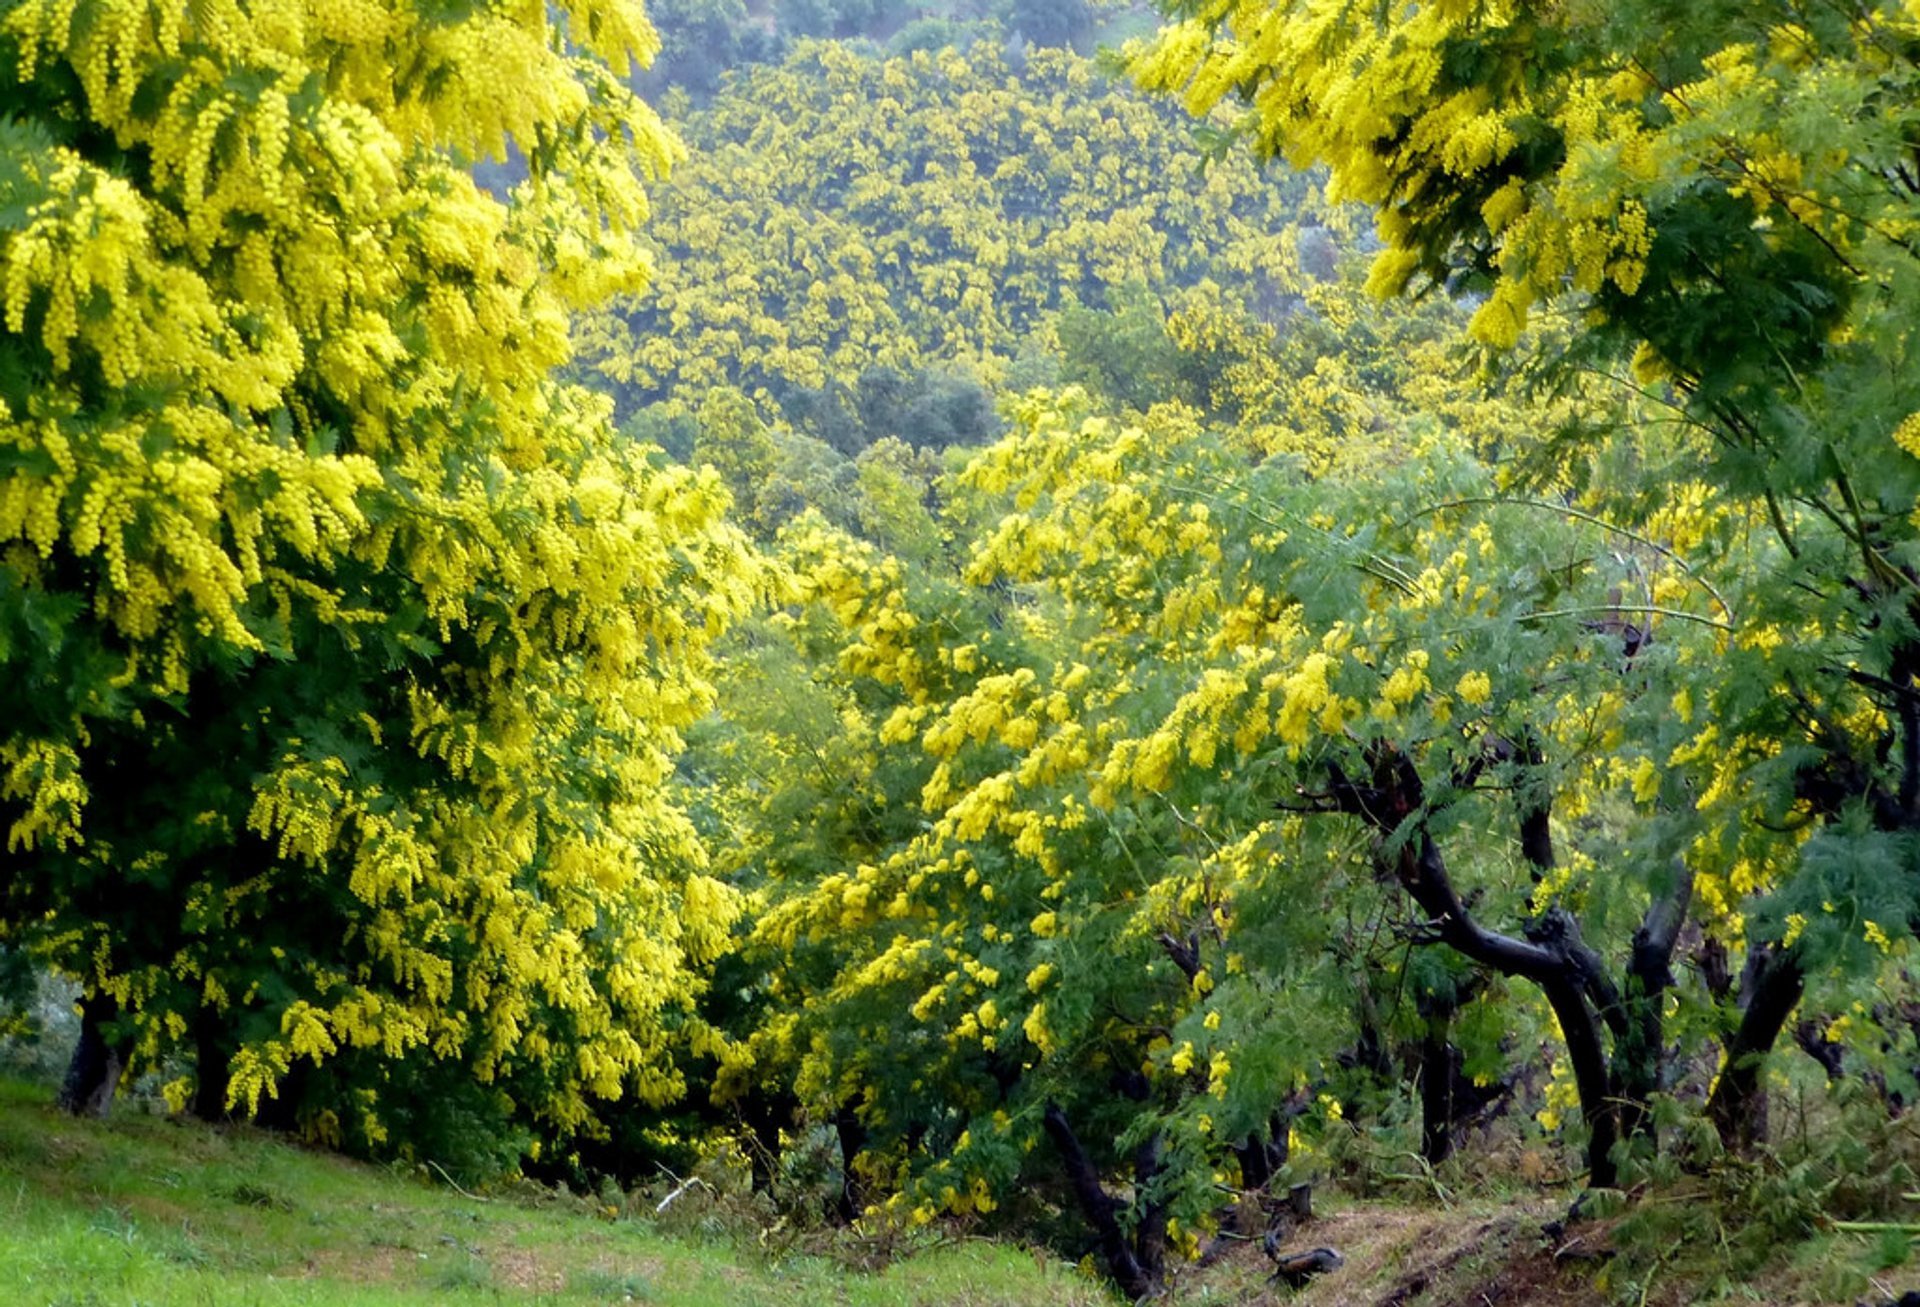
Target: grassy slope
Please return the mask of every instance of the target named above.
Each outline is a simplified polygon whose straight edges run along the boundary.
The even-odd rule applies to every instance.
[[[633,1221],[595,1219],[580,1202],[478,1201],[336,1158],[308,1153],[249,1130],[220,1130],[129,1113],[106,1123],[73,1121],[45,1107],[45,1091],[0,1083],[0,1303],[204,1307],[225,1304],[595,1303],[928,1305],[1107,1304],[1112,1301],[1069,1269],[1016,1248],[970,1243],[928,1251],[868,1277],[812,1257],[770,1263],[718,1242],[691,1244],[662,1236]]]
[[[682,1240],[633,1219],[603,1219],[582,1199],[478,1200],[390,1172],[298,1149],[251,1129],[215,1129],[126,1110],[109,1122],[76,1121],[50,1110],[47,1090],[0,1080],[0,1306],[157,1307],[502,1303],[893,1307],[1112,1307],[1118,1300],[1058,1262],[1012,1245],[970,1241],[922,1251],[870,1276],[816,1256],[774,1259],[724,1239]],[[1344,1250],[1349,1264],[1296,1295],[1268,1281],[1269,1264],[1251,1244],[1213,1266],[1180,1268],[1170,1301],[1183,1307],[1227,1303],[1325,1307],[1386,1303],[1470,1307],[1489,1301],[1596,1307],[1613,1300],[1676,1306],[1705,1299],[1799,1303],[1881,1301],[1920,1285],[1920,1264],[1910,1260],[1871,1275],[1869,1238],[1826,1234],[1781,1250],[1762,1279],[1729,1284],[1675,1245],[1655,1260],[1558,1261],[1540,1226],[1564,1208],[1565,1194],[1506,1195],[1440,1207],[1424,1201],[1364,1201],[1328,1192],[1322,1218],[1286,1238],[1287,1248],[1327,1244]],[[1580,1235],[1600,1247],[1612,1243],[1604,1221]]]

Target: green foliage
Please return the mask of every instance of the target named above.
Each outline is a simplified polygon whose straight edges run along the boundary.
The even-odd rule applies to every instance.
[[[649,67],[635,78],[636,89],[652,97],[674,86],[702,100],[716,91],[724,74],[739,65],[776,59],[783,45],[779,28],[751,17],[745,0],[655,0],[649,7],[649,18],[661,34],[661,49]]]
[[[1876,913],[1914,920],[1910,869],[1920,854],[1920,713],[1915,700],[1920,473],[1914,422],[1920,383],[1904,324],[1920,302],[1920,266],[1910,237],[1920,209],[1912,156],[1916,24],[1910,9],[1875,3],[1852,17],[1732,3],[1684,12],[1650,4],[1539,17],[1472,10],[1350,11],[1323,25],[1304,4],[1258,9],[1264,38],[1251,50],[1228,39],[1255,16],[1251,6],[1175,6],[1179,18],[1135,65],[1137,76],[1205,113],[1231,90],[1252,99],[1239,128],[1261,154],[1328,165],[1339,193],[1378,206],[1387,247],[1375,261],[1374,286],[1396,292],[1415,278],[1487,290],[1471,330],[1492,347],[1514,346],[1531,307],[1571,297],[1581,327],[1537,340],[1541,375],[1562,378],[1608,372],[1654,391],[1692,435],[1615,486],[1624,498],[1591,501],[1626,527],[1658,521],[1694,493],[1724,525],[1702,542],[1730,559],[1759,531],[1772,542],[1743,556],[1724,674],[1711,689],[1717,744],[1734,762],[1710,793],[1732,824],[1697,861],[1727,876],[1782,824],[1817,824],[1765,930],[1802,939],[1785,920],[1835,913],[1854,930]],[[1624,448],[1609,431],[1588,429],[1583,440],[1545,443],[1531,461],[1540,484],[1581,486],[1590,455],[1616,461]],[[1837,941],[1816,928],[1804,936],[1809,967],[1830,961]],[[1747,875],[1741,894],[1777,883]],[[1351,93],[1380,110],[1352,112]]]
[[[836,380],[816,389],[798,388],[786,393],[781,406],[785,417],[798,429],[817,438],[851,459],[881,439],[897,439],[919,449],[937,451],[953,445],[979,445],[1001,429],[989,392],[967,372],[935,367],[908,372],[884,365],[866,368],[848,384]]]
[[[1402,356],[1368,398],[1388,430],[1325,449],[1310,480],[1292,457],[1251,465],[1249,443],[1277,429],[1250,423],[1222,438],[1166,403],[1122,424],[1093,415],[1082,398],[1029,398],[1008,437],[972,459],[943,495],[958,520],[985,523],[958,583],[801,525],[784,539],[805,603],[789,628],[811,667],[814,723],[804,731],[751,726],[753,771],[717,770],[747,808],[729,820],[742,866],[771,879],[747,956],[766,970],[763,1021],[721,1082],[779,1087],[823,1119],[852,1111],[865,1139],[858,1170],[891,1210],[919,1221],[942,1209],[1028,1221],[1031,1195],[1067,1205],[1058,1156],[1040,1128],[1045,1107],[1060,1106],[1103,1170],[1157,1139],[1159,1168],[1133,1209],[1170,1211],[1191,1228],[1212,1213],[1212,1178],[1301,1085],[1327,1082],[1365,990],[1401,991],[1390,909],[1353,827],[1273,814],[1292,781],[1315,788],[1361,726],[1439,758],[1511,729],[1496,713],[1526,713],[1534,676],[1620,716],[1617,657],[1574,623],[1535,625],[1529,615],[1603,592],[1608,573],[1560,578],[1557,563],[1584,528],[1526,511],[1397,521],[1408,502],[1471,501],[1489,489],[1460,442],[1487,429],[1486,416],[1463,406],[1459,435],[1437,435],[1411,415],[1427,379]],[[1644,901],[1646,857],[1625,877],[1574,880],[1555,890],[1581,906],[1595,938],[1623,938]],[[1491,991],[1482,1016],[1469,1004],[1463,1035],[1475,1074],[1497,1079],[1515,1030],[1545,1031]],[[1500,844],[1471,858],[1483,912],[1527,918],[1539,889]],[[1141,334],[1170,356],[1218,365],[1204,297],[1177,321],[1140,308]],[[1586,723],[1570,718],[1556,783],[1573,792],[1620,783]],[[1443,833],[1497,823],[1517,773],[1504,771],[1484,806],[1462,794],[1446,809]],[[1283,388],[1287,353],[1257,333],[1228,359]],[[1429,328],[1417,319],[1382,332],[1381,364]],[[1458,971],[1414,968],[1417,993],[1454,992]],[[1383,1006],[1376,1027],[1416,1030],[1412,1007]],[[1503,577],[1498,590],[1472,576],[1474,557]],[[1597,835],[1581,865],[1614,864]],[[1231,369],[1198,369],[1212,393]],[[849,785],[825,803],[826,776]]]
[[[662,49],[651,65],[634,79],[636,88],[653,98],[677,90],[703,103],[714,94],[727,72],[781,60],[797,39],[871,40],[896,55],[951,49],[964,50],[980,41],[995,46],[1069,47],[1088,54],[1102,23],[1124,22],[1135,28],[1152,26],[1149,7],[1127,0],[933,0],[790,0],[750,7],[742,0],[655,0],[648,15],[661,34]]]
[[[1083,50],[1093,35],[1095,16],[1090,0],[1006,0],[1003,9],[1003,20],[1008,30],[1037,47],[1068,47]]]
[[[704,708],[704,645],[750,600],[756,576],[714,477],[661,468],[611,434],[605,403],[553,382],[569,310],[645,280],[631,233],[674,146],[615,77],[652,39],[636,8],[614,3],[453,15],[400,3],[384,18],[106,3],[75,24],[68,6],[25,3],[0,16],[0,76],[17,111],[0,126],[0,654],[0,819],[8,826],[0,923],[8,942],[115,1004],[109,1035],[147,1071],[193,1061],[167,1092],[207,1113],[271,1109],[338,1143],[399,1146],[379,1098],[401,1062],[446,1063],[482,1086],[476,1119],[578,1127],[595,1099],[678,1092],[656,1068],[734,911],[678,811],[659,797],[681,729]],[[504,204],[477,190],[463,162],[528,148],[531,176]],[[396,1089],[394,1111],[417,1121],[436,1110]]]
[[[1674,823],[1669,853],[1697,882],[1696,911],[1714,935],[1746,945],[1747,982],[1716,981],[1717,1038],[1725,1055],[1708,1110],[1726,1143],[1749,1148],[1764,1130],[1765,1061],[1804,996],[1834,1006],[1912,945],[1920,848],[1920,516],[1920,381],[1907,324],[1920,306],[1919,195],[1913,150],[1920,25],[1910,5],[1868,4],[1847,13],[1735,3],[1681,11],[1655,4],[1526,14],[1468,6],[1342,11],[1250,3],[1170,6],[1174,21],[1131,64],[1138,79],[1206,115],[1231,94],[1245,105],[1234,130],[1262,156],[1328,166],[1333,192],[1375,206],[1383,242],[1370,284],[1392,294],[1416,282],[1482,294],[1469,332],[1493,352],[1516,349],[1543,387],[1584,387],[1600,376],[1666,407],[1671,435],[1653,445],[1610,424],[1575,423],[1555,439],[1523,442],[1516,484],[1579,500],[1581,511],[1681,557],[1716,588],[1714,672],[1675,692],[1672,707],[1694,732],[1683,741],[1659,724],[1635,797],[1675,802],[1661,767],[1693,769],[1693,830]],[[1542,307],[1566,311],[1566,327],[1522,337]],[[1802,1042],[1831,1062],[1824,1035]]]

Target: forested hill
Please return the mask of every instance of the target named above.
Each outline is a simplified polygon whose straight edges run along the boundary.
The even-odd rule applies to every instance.
[[[662,400],[692,402],[714,385],[738,386],[770,410],[798,419],[818,408],[822,389],[872,370],[957,369],[992,387],[1015,375],[1026,337],[1062,307],[1110,307],[1128,289],[1156,297],[1213,280],[1231,300],[1276,320],[1297,300],[1297,242],[1321,276],[1331,275],[1335,246],[1309,180],[1281,169],[1266,175],[1241,152],[1214,158],[1196,143],[1194,121],[1065,50],[1035,50],[1011,63],[990,43],[884,59],[835,41],[802,44],[784,64],[735,73],[710,105],[674,122],[690,153],[657,191],[646,242],[657,251],[653,284],[575,328],[582,364],[613,388],[626,412]]]
[[[825,38],[858,42],[872,50],[897,53],[990,43],[1016,50],[1032,47],[1072,48],[1086,54],[1097,46],[1152,29],[1152,6],[1131,0],[660,0],[649,9],[663,40],[658,57],[637,77],[637,87],[651,98],[666,98],[676,92],[700,101],[713,93],[730,70],[756,63],[778,63],[797,41]]]

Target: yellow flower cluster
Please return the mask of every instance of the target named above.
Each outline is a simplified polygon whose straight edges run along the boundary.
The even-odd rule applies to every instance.
[[[17,738],[0,740],[0,799],[23,803],[24,809],[7,828],[6,852],[29,852],[47,843],[60,850],[83,841],[83,814],[90,794],[80,773],[80,759],[71,747],[43,740]]]
[[[1472,319],[1472,334],[1495,347],[1512,347],[1535,307],[1569,285],[1589,293],[1609,284],[1628,296],[1638,292],[1653,243],[1649,205],[1685,183],[1713,187],[1752,204],[1759,228],[1780,208],[1842,253],[1866,235],[1847,176],[1860,165],[1839,143],[1777,129],[1798,102],[1820,102],[1807,121],[1819,122],[1835,100],[1870,92],[1836,87],[1856,70],[1871,79],[1916,25],[1899,4],[1868,5],[1852,25],[1850,51],[1836,52],[1791,23],[1774,28],[1765,44],[1737,40],[1704,58],[1697,79],[1662,87],[1631,52],[1542,72],[1537,58],[1542,30],[1571,46],[1590,39],[1606,17],[1602,9],[1559,9],[1546,18],[1512,5],[1426,4],[1368,10],[1327,0],[1221,0],[1166,28],[1133,58],[1132,75],[1146,88],[1178,95],[1194,115],[1206,116],[1231,99],[1246,99],[1242,124],[1261,154],[1330,167],[1329,196],[1376,206],[1384,246],[1368,285],[1378,295],[1398,294],[1415,275],[1435,273],[1433,235],[1457,229],[1458,213],[1435,198],[1461,191],[1460,179],[1486,179],[1490,190],[1479,211],[1499,279]],[[1472,48],[1480,71],[1465,85],[1448,71],[1452,51]],[[1814,62],[1845,68],[1829,87]]]
[[[676,1092],[665,1014],[692,1005],[695,964],[721,951],[741,908],[738,894],[704,873],[695,831],[665,788],[681,731],[711,703],[705,648],[771,584],[724,518],[725,489],[712,474],[660,469],[611,436],[608,404],[550,383],[572,307],[639,285],[648,265],[631,238],[647,207],[642,187],[678,150],[610,73],[656,44],[635,0],[477,6],[449,18],[404,0],[207,0],[193,5],[25,0],[0,16],[17,75],[48,97],[77,79],[89,132],[146,161],[139,181],[55,143],[28,119],[0,122],[0,206],[19,217],[0,228],[0,329],[45,351],[52,373],[25,404],[0,405],[0,569],[39,590],[69,571],[96,577],[83,612],[127,658],[114,690],[183,698],[208,660],[311,655],[317,629],[334,657],[363,658],[370,677],[406,658],[382,721],[357,702],[338,727],[355,738],[355,762],[315,740],[287,738],[241,811],[207,815],[261,836],[274,855],[255,879],[195,909],[231,923],[298,877],[301,903],[332,895],[344,930],[339,965],[290,962],[278,1036],[242,1046],[231,1068],[233,1101],[253,1108],[297,1058],[324,1059],[347,1047],[468,1057],[483,1077],[533,1071],[546,1096],[526,1107],[559,1123],[584,1120],[587,1097]],[[87,793],[73,745],[0,733],[0,795],[13,804],[12,847],[65,848],[82,840]],[[160,1000],[162,975],[196,979],[208,1004],[258,1002],[252,978],[227,974],[213,932],[166,959],[100,962],[99,982],[133,1008]],[[545,163],[506,205],[476,187],[465,161],[504,151],[539,142]],[[399,792],[379,762],[397,754],[434,780]],[[180,1037],[173,1012],[154,1013],[151,1037]]]

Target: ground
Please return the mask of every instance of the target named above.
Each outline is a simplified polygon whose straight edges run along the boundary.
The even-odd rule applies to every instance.
[[[1333,1210],[1288,1235],[1281,1246],[1287,1251],[1323,1246],[1339,1250],[1346,1264],[1296,1290],[1266,1282],[1272,1265],[1257,1244],[1249,1244],[1209,1268],[1187,1272],[1182,1288],[1197,1296],[1209,1282],[1217,1292],[1232,1284],[1235,1294],[1229,1301],[1311,1307],[1480,1307],[1484,1304],[1539,1304],[1543,1307],[1603,1307],[1610,1300],[1594,1286],[1592,1263],[1554,1256],[1556,1248],[1542,1231],[1560,1212],[1553,1202],[1484,1203],[1425,1208],[1397,1202],[1335,1200]]]
[[[1031,1303],[1105,1307],[1113,1300],[1070,1266],[1017,1247],[972,1240],[935,1245],[876,1274],[855,1274],[825,1257],[763,1254],[740,1240],[674,1238],[621,1210],[576,1197],[533,1192],[470,1199],[427,1173],[370,1167],[299,1149],[248,1128],[221,1129],[124,1110],[109,1122],[77,1121],[47,1107],[45,1089],[0,1084],[0,1303],[54,1307],[364,1307],[455,1302],[581,1304],[638,1302],[668,1306],[835,1304],[857,1307],[1015,1307]]]
[[[843,1255],[798,1254],[794,1241],[686,1221],[672,1234],[652,1219],[652,1200],[611,1203],[532,1188],[469,1196],[426,1168],[374,1168],[304,1149],[246,1127],[212,1128],[123,1106],[109,1122],[75,1120],[51,1110],[46,1088],[0,1082],[0,1303],[62,1307],[347,1307],[439,1303],[646,1303],[672,1307],[836,1304],[851,1307],[1115,1307],[1119,1300],[1081,1271],[1044,1252],[948,1231],[875,1272],[851,1269],[850,1261],[873,1262],[872,1249],[838,1248],[829,1235],[801,1242]],[[1217,1255],[1176,1272],[1168,1307],[1235,1303],[1258,1307],[1602,1307],[1613,1302],[1662,1307],[1712,1300],[1779,1303],[1883,1303],[1920,1285],[1913,1259],[1895,1256],[1873,1272],[1874,1240],[1843,1231],[1820,1231],[1778,1255],[1763,1276],[1712,1281],[1707,1260],[1676,1246],[1648,1257],[1614,1256],[1616,1224],[1604,1219],[1561,1232],[1567,1192],[1548,1185],[1525,1185],[1479,1198],[1406,1189],[1359,1198],[1327,1186],[1315,1191],[1316,1218],[1285,1236],[1282,1249],[1338,1248],[1346,1264],[1297,1290],[1273,1283],[1259,1242],[1221,1243]],[[1683,1193],[1643,1199],[1643,1208],[1678,1210]]]

